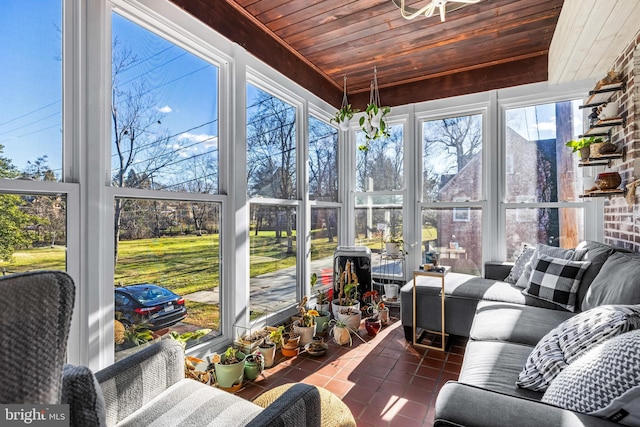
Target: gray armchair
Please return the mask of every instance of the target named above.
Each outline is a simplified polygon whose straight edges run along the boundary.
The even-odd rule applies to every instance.
[[[0,370],[4,378],[0,384],[0,401],[4,404],[57,404],[61,402],[62,382],[62,369],[66,359],[66,351],[75,294],[74,282],[66,273],[49,271],[0,276],[0,300],[3,306],[0,312],[0,330],[4,343],[0,350]]]
[[[3,373],[3,380],[0,384],[0,402],[4,404],[69,404],[70,425],[84,427],[101,426],[187,426],[220,425],[227,427],[240,426],[321,426],[321,389],[305,384],[295,384],[265,408],[221,390],[184,377],[184,350],[178,341],[167,339],[150,346],[96,373],[83,366],[64,365],[75,293],[73,280],[65,272],[41,271],[0,277],[0,299],[4,304],[0,314],[0,331],[8,344],[0,348],[0,368]],[[27,367],[38,367],[27,371]]]

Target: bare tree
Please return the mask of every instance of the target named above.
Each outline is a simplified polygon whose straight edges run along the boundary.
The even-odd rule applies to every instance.
[[[121,45],[116,37],[113,43],[112,74],[112,145],[113,149],[112,160],[113,185],[119,187],[130,187],[139,188],[149,180],[152,187],[154,178],[161,173],[167,173],[178,155],[175,149],[168,143],[170,138],[167,131],[158,128],[164,115],[157,110],[156,102],[151,90],[141,78],[130,82],[121,81],[123,73],[137,64],[138,60],[131,50]],[[126,199],[116,198],[114,209],[114,260],[117,264],[122,211],[126,203]],[[125,179],[132,170],[134,174]],[[141,177],[140,182],[135,177]]]
[[[296,163],[295,126],[295,109],[284,102],[264,92],[259,91],[256,98],[256,104],[248,118],[247,141],[247,178],[250,195],[282,199],[296,198]],[[276,227],[276,243],[281,237],[283,230],[286,234],[287,240],[287,253],[293,253],[293,237],[294,210],[290,209],[281,210],[277,209],[275,213],[274,223]]]

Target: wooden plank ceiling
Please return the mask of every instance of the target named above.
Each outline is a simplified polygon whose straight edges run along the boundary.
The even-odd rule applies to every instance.
[[[484,0],[447,13],[445,23],[436,16],[405,20],[391,0],[173,0],[171,1],[274,68],[333,105],[339,107],[342,97],[343,75],[347,76],[349,101],[357,108],[364,108],[369,100],[369,89],[376,65],[382,104],[393,106],[547,80],[548,51],[564,0]],[[426,5],[428,0],[407,0],[407,4],[419,7]]]

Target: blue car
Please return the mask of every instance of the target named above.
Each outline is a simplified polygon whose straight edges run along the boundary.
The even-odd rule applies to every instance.
[[[126,326],[134,324],[146,323],[149,327],[153,331],[169,327],[183,320],[187,317],[187,311],[184,298],[183,298],[167,289],[153,284],[138,284],[115,288],[115,311],[120,313],[119,320]]]

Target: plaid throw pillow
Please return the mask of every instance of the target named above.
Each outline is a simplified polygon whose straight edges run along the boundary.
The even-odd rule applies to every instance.
[[[522,293],[554,303],[570,311],[575,311],[576,294],[583,274],[590,264],[590,262],[584,261],[574,261],[556,258],[551,257],[540,253],[533,270],[527,288],[522,291]]]

